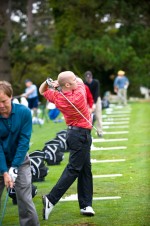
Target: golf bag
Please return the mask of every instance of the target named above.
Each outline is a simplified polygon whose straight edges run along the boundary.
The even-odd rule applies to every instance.
[[[15,188],[10,188],[9,191],[9,197],[13,199],[12,200],[13,205],[17,205],[17,200]],[[32,198],[34,198],[37,193],[37,186],[36,186],[32,184]]]
[[[102,109],[110,108],[109,107],[109,103],[108,99],[104,97],[102,100]]]
[[[29,155],[31,162],[31,168],[32,178],[32,182],[37,182],[44,181],[49,171],[49,170],[48,166],[47,168],[44,162],[45,158],[44,152],[43,152],[39,150],[36,151],[29,154]]]
[[[51,140],[45,143],[45,145],[42,151],[44,152],[45,157],[45,161],[46,161],[48,165],[56,165],[60,164],[60,162],[64,159],[64,155],[61,148],[61,141],[60,141],[56,139],[52,140]]]
[[[55,120],[60,113],[59,109],[55,108],[50,110],[49,109],[48,115],[50,119],[51,120]]]
[[[56,134],[56,138],[55,139],[60,141],[60,145],[61,149],[62,152],[66,152],[67,151],[67,147],[66,140],[67,130],[63,130],[61,131]]]

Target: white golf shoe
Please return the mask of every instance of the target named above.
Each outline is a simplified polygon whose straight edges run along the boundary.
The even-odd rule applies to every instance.
[[[80,209],[80,213],[84,215],[90,216],[94,216],[95,214],[95,213],[92,207],[90,206],[88,206],[82,209]]]
[[[48,199],[46,196],[42,196],[43,206],[43,218],[44,220],[48,220],[49,215],[51,212],[54,206]]]

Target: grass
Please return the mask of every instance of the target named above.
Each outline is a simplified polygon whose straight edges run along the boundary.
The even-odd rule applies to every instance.
[[[104,135],[106,139],[113,138],[128,138],[129,141],[101,143],[95,143],[94,146],[104,147],[119,146],[127,146],[127,149],[121,150],[97,151],[91,152],[91,158],[99,160],[108,159],[126,159],[126,162],[108,163],[93,163],[92,166],[93,175],[108,174],[122,174],[122,177],[102,178],[94,179],[94,197],[117,196],[121,196],[121,199],[100,201],[93,201],[93,207],[96,213],[95,217],[87,217],[80,215],[77,201],[72,202],[58,202],[50,216],[48,221],[42,221],[42,208],[41,195],[49,192],[50,190],[57,181],[68,160],[68,153],[65,153],[65,157],[59,166],[49,166],[49,173],[44,182],[34,183],[38,188],[38,193],[33,200],[37,210],[41,226],[150,226],[150,220],[150,158],[150,108],[149,103],[133,103],[129,105],[132,109],[130,114],[129,133],[127,134],[114,135],[108,134]],[[47,122],[41,128],[37,125],[33,125],[33,132],[31,140],[32,146],[31,144],[30,152],[37,150],[42,150],[45,142],[55,137],[56,133],[63,129],[67,129],[64,122],[60,123]],[[6,226],[19,226],[18,219],[17,207],[11,204],[11,199],[9,199],[3,223]],[[76,183],[74,183],[64,195],[76,194]],[[127,128],[123,129],[119,129],[115,128],[113,131],[129,130]],[[95,139],[96,137],[94,129],[92,135]],[[112,131],[111,129],[107,129],[107,131]],[[5,193],[2,198],[5,199]]]

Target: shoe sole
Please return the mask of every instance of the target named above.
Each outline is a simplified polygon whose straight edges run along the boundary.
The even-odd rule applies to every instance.
[[[84,213],[81,212],[81,215],[90,216],[94,216],[95,214],[90,212]]]
[[[47,220],[45,218],[45,211],[46,201],[44,196],[42,196],[43,209],[43,220]]]

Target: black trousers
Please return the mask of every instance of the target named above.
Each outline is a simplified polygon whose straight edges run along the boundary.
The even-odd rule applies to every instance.
[[[67,134],[67,143],[68,149],[70,153],[69,158],[69,162],[63,172],[57,183],[53,188],[49,194],[48,193],[47,197],[53,205],[55,205],[63,195],[76,179],[77,179],[77,189],[79,205],[80,209],[85,207],[88,206],[92,206],[93,188],[93,181],[91,169],[90,152],[91,145],[92,141],[91,137],[90,130],[86,130],[82,129],[78,130],[68,129]]]

